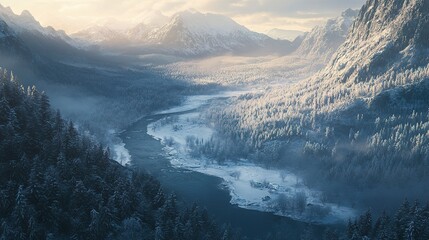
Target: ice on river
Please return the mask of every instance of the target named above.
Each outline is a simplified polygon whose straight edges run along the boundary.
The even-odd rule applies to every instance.
[[[246,161],[230,162],[220,165],[203,157],[191,157],[186,144],[186,138],[192,136],[205,141],[209,140],[214,133],[212,129],[206,126],[198,112],[192,112],[168,117],[155,122],[148,125],[148,134],[162,142],[173,166],[198,172],[223,179],[223,185],[231,194],[231,203],[243,208],[273,213],[277,215],[286,216],[298,220],[311,222],[328,223],[344,222],[355,216],[353,209],[330,203],[324,202],[323,193],[308,188],[299,177],[288,171],[264,168]]]

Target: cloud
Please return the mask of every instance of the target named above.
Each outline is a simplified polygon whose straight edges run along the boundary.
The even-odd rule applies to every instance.
[[[337,16],[347,8],[360,8],[366,0],[247,0],[123,0],[119,1],[113,0],[3,0],[3,5],[11,6],[15,11],[19,12],[25,9],[29,10],[42,24],[64,29],[69,32],[76,31],[95,23],[108,19],[117,19],[122,22],[133,24],[137,22],[142,18],[142,14],[157,11],[167,15],[171,15],[178,11],[193,8],[200,11],[224,14],[231,17],[242,24],[258,31],[264,31],[270,28],[278,28],[307,30],[331,17]]]

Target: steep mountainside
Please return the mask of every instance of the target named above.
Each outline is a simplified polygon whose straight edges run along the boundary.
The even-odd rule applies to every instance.
[[[296,52],[301,55],[316,57],[320,59],[324,62],[329,61],[332,56],[336,51],[340,45],[344,43],[350,28],[359,11],[355,10],[348,9],[339,17],[334,19],[330,19],[325,25],[315,27],[311,32],[306,35],[302,43]]]
[[[18,55],[22,53],[22,51],[25,51],[22,43],[13,30],[9,27],[7,23],[0,19],[0,47],[2,50],[3,54],[8,54],[6,53],[13,54],[18,54]]]
[[[22,73],[26,72],[31,71],[32,65],[32,61],[33,56],[30,50],[14,31],[14,30],[9,27],[7,23],[0,19],[0,62],[2,66],[13,69],[17,69],[18,68],[23,69]]]
[[[371,0],[365,4],[350,32],[350,36],[345,43],[338,51],[334,57],[332,62],[321,75],[324,78],[334,78],[343,82],[350,81],[365,81],[372,77],[376,77],[389,71],[402,71],[426,65],[429,61],[429,2],[424,0],[391,0],[387,1]]]

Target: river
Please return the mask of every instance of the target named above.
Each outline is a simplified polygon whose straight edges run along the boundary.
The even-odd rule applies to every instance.
[[[241,208],[236,205],[231,204],[231,199],[230,192],[222,186],[223,180],[217,177],[208,175],[194,171],[178,168],[171,164],[171,160],[166,154],[160,141],[155,139],[147,133],[148,125],[168,116],[178,115],[195,111],[194,107],[186,107],[186,104],[177,108],[162,112],[143,118],[135,123],[119,135],[126,147],[132,157],[131,167],[146,171],[158,179],[161,183],[167,192],[174,192],[177,196],[179,200],[190,206],[195,203],[202,207],[206,208],[208,212],[221,227],[224,224],[230,224],[233,229],[240,231],[242,235],[246,236],[250,239],[254,239],[265,238],[268,234],[272,233],[284,239],[300,239],[300,235],[310,224],[295,220],[285,217],[277,216],[271,213],[252,210]],[[323,226],[312,225],[313,231],[322,232]],[[208,98],[203,98],[206,102]]]

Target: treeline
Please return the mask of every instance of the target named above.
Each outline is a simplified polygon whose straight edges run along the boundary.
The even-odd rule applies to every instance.
[[[205,211],[195,206],[186,210],[179,206],[174,195],[166,196],[158,182],[146,174],[129,170],[121,166],[109,158],[109,150],[98,144],[88,136],[80,134],[71,122],[64,121],[60,114],[51,110],[49,100],[46,95],[33,88],[24,89],[8,72],[1,70],[0,81],[0,239],[223,239],[236,239],[230,229],[223,230],[212,221]]]
[[[351,240],[371,239],[386,240],[424,240],[429,239],[429,205],[422,206],[417,203],[412,205],[406,200],[399,209],[394,216],[390,216],[385,212],[376,219],[373,219],[371,212],[368,211],[357,219],[353,221],[349,221],[347,228],[347,235],[346,239]]]

